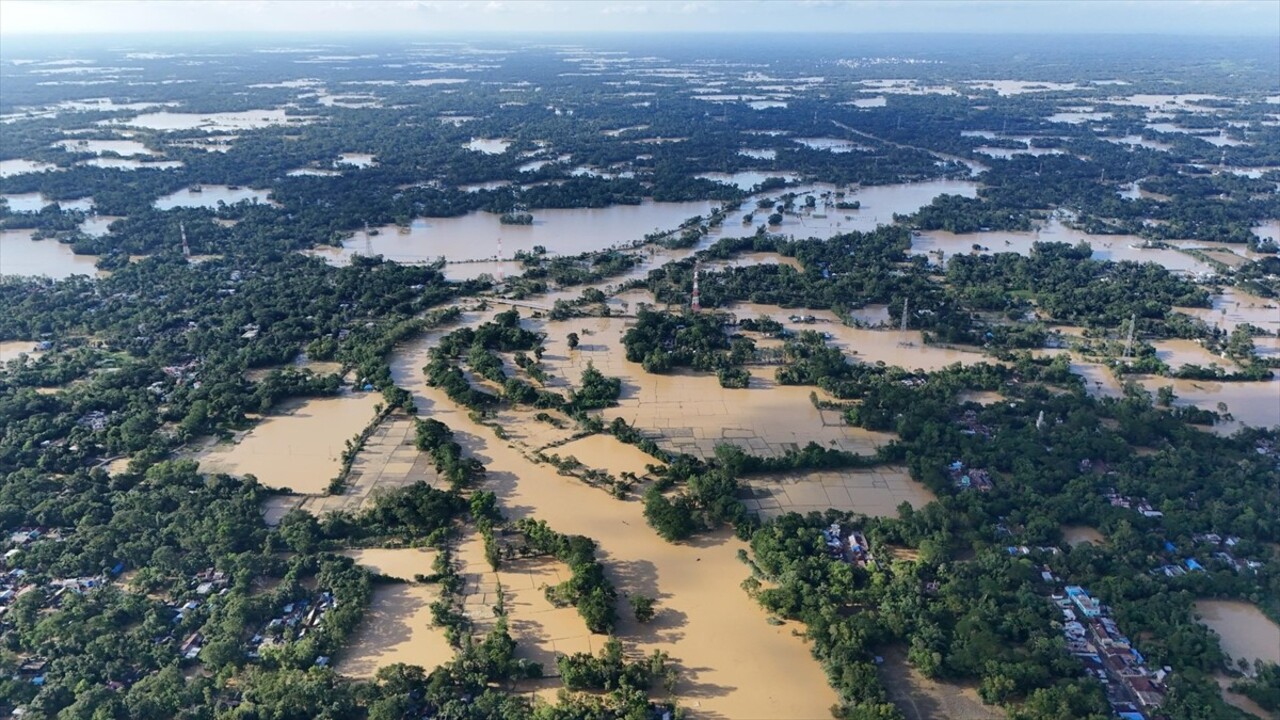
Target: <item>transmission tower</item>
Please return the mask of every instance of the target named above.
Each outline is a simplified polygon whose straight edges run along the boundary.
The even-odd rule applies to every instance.
[[[191,258],[191,251],[188,242],[184,223],[180,221],[180,230],[182,251],[185,258]]]
[[[1136,328],[1136,313],[1131,316],[1130,324],[1123,357],[1127,358],[1130,357],[1135,336]]]
[[[693,277],[693,285],[691,303],[691,308],[694,313],[700,312],[701,308],[699,283],[700,261],[695,261],[695,265]]]

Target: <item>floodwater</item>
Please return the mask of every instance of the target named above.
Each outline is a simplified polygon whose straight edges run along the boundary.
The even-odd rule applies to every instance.
[[[1269,220],[1252,228],[1254,234],[1261,238],[1273,240],[1272,241],[1280,244],[1280,220]]]
[[[81,162],[82,165],[97,167],[105,169],[135,170],[144,169],[151,169],[160,170],[177,168],[183,166],[182,161],[142,161],[132,158],[102,157],[96,157]]]
[[[1199,615],[1201,622],[1218,634],[1223,651],[1234,660],[1242,657],[1248,659],[1251,666],[1256,658],[1271,663],[1280,663],[1280,628],[1253,605],[1245,602],[1226,600],[1200,600],[1195,603],[1195,613]]]
[[[337,170],[325,168],[299,168],[287,171],[286,175],[292,177],[310,176],[323,177],[328,177],[339,176],[343,173]]]
[[[1095,112],[1091,110],[1078,110],[1074,111],[1062,111],[1050,115],[1045,119],[1050,122],[1073,124],[1082,124],[1088,122],[1095,122],[1111,118],[1112,114],[1108,112]]]
[[[1265,720],[1269,717],[1274,717],[1274,715],[1246,696],[1229,690],[1235,680],[1222,673],[1216,673],[1214,678],[1221,690],[1223,699],[1226,703],[1253,715],[1261,720]]]
[[[27,340],[13,340],[9,341],[0,341],[0,365],[4,364],[23,355],[27,355],[32,359],[38,358],[43,352],[34,350],[35,343]]]
[[[756,159],[772,160],[776,159],[777,150],[772,149],[740,149],[737,154]]]
[[[547,599],[543,588],[558,585],[572,576],[565,563],[547,557],[507,560],[495,573],[484,558],[483,541],[477,533],[469,533],[459,545],[456,556],[462,567],[460,573],[464,580],[464,611],[475,623],[476,632],[482,635],[492,629],[495,620],[492,609],[497,604],[499,587],[508,616],[508,630],[517,643],[517,657],[541,663],[546,675],[556,675],[556,654],[599,653],[605,638],[591,634],[574,607],[556,607]]]
[[[805,514],[812,511],[823,512],[830,508],[878,517],[898,517],[898,506],[906,502],[918,510],[937,498],[928,488],[912,479],[904,466],[883,466],[847,470],[753,476],[743,480],[752,489],[753,498],[744,501],[749,510],[755,511],[763,518],[771,518],[790,512]]]
[[[408,344],[392,355],[392,373],[397,384],[411,391],[421,411],[450,425],[457,441],[488,467],[485,488],[496,492],[505,512],[512,518],[537,517],[559,532],[584,535],[596,539],[607,572],[622,595],[638,592],[658,599],[658,616],[646,625],[636,623],[621,600],[617,635],[638,652],[661,649],[670,653],[682,676],[676,693],[691,717],[721,720],[760,717],[797,720],[824,717],[837,698],[804,641],[792,634],[793,627],[774,627],[765,622],[765,613],[738,586],[749,573],[735,555],[745,545],[723,532],[675,546],[659,539],[643,518],[640,503],[620,501],[573,478],[560,477],[551,466],[531,463],[523,454],[495,438],[490,428],[479,426],[435,388],[426,387],[421,373],[430,339]],[[603,348],[593,353],[598,365],[612,353]],[[549,350],[563,362],[563,345]],[[558,329],[549,339],[563,339]]]
[[[829,334],[829,344],[842,350],[851,359],[865,363],[879,363],[911,369],[935,371],[956,363],[970,365],[983,362],[999,363],[980,352],[951,349],[925,344],[921,331],[877,330],[846,326],[834,312],[825,310],[788,310],[773,306],[750,303],[743,303],[724,308],[742,319],[768,316],[794,331],[811,330]],[[871,308],[867,319],[888,319],[887,308]],[[816,320],[811,324],[791,322],[788,318],[793,315],[812,316]]]
[[[1105,544],[1105,537],[1097,529],[1086,526],[1063,526],[1062,529],[1063,536],[1066,542],[1073,546],[1084,544],[1089,544],[1100,546]]]
[[[1219,422],[1214,428],[1215,432],[1229,434],[1243,425],[1258,427],[1272,427],[1280,425],[1280,377],[1267,381],[1222,382],[1174,379],[1159,376],[1144,375],[1132,377],[1154,396],[1159,387],[1172,386],[1176,397],[1174,405],[1191,405],[1217,412],[1224,412],[1220,405],[1234,417],[1234,421]]]
[[[848,105],[862,109],[881,107],[887,106],[887,98],[883,96],[874,96],[876,97],[854,99],[843,104]]]
[[[487,154],[504,154],[513,142],[503,139],[495,139],[473,138],[463,146],[467,149]]]
[[[1063,150],[1056,148],[1038,148],[1029,146],[1024,148],[998,148],[982,146],[975,148],[974,152],[980,153],[994,158],[1003,159],[1010,159],[1018,155],[1026,155],[1035,157],[1042,156],[1063,154]]]
[[[0,178],[4,178],[22,174],[49,171],[58,171],[60,168],[56,165],[23,159],[11,159],[7,160],[0,160]]]
[[[430,604],[439,598],[437,586],[412,582],[415,574],[431,574],[435,551],[407,549],[362,549],[343,553],[373,572],[404,579],[407,583],[375,584],[370,606],[357,630],[339,656],[336,669],[343,674],[363,679],[372,678],[380,668],[396,663],[403,663],[421,666],[428,671],[454,658],[454,651],[447,641],[443,629],[432,626]]]
[[[1227,100],[1223,96],[1203,94],[1177,94],[1173,95],[1153,94],[1136,94],[1126,97],[1107,99],[1108,104],[1145,107],[1151,110],[1169,111],[1216,112],[1218,108],[1196,104],[1199,101],[1209,100],[1214,101]]]
[[[267,191],[241,187],[234,189],[224,185],[204,185],[199,192],[190,187],[160,198],[155,201],[155,207],[160,210],[167,210],[177,207],[194,207],[217,208],[219,201],[229,205],[244,200],[255,202],[270,202]]]
[[[831,138],[793,138],[793,141],[812,149],[819,150],[825,150],[834,153],[846,153],[856,151],[863,151],[870,150],[870,148],[845,139]]]
[[[1272,333],[1280,332],[1280,300],[1269,300],[1258,297],[1233,287],[1225,287],[1221,294],[1211,296],[1211,308],[1176,308],[1180,311],[1230,332],[1240,325],[1246,323],[1254,325]]]
[[[708,216],[714,204],[708,201],[672,203],[646,202],[640,205],[618,205],[597,209],[542,209],[534,211],[534,224],[528,226],[502,225],[497,214],[477,212],[454,218],[422,218],[414,220],[406,232],[393,225],[381,227],[368,239],[372,252],[400,262],[411,263],[431,262],[442,256],[452,260],[492,260],[498,257],[498,239],[502,238],[502,256],[510,259],[517,250],[531,251],[538,244],[557,254],[574,254],[641,241],[646,233],[673,228],[694,215]],[[350,255],[364,252],[365,238],[362,232],[346,240],[342,251],[324,252],[335,263],[348,262]]]
[[[339,159],[335,161],[335,165],[348,165],[360,168],[372,167],[377,165],[374,155],[369,153],[346,152],[339,154]]]
[[[1169,144],[1145,139],[1140,135],[1128,135],[1120,137],[1105,137],[1100,139],[1119,144],[1144,147],[1149,149],[1163,151],[1169,151],[1173,146]]]
[[[632,445],[624,443],[610,435],[598,434],[577,439],[563,445],[545,450],[546,454],[555,454],[563,458],[572,456],[588,467],[607,471],[617,477],[624,472],[630,472],[640,476],[644,476],[646,464],[661,464],[658,460]]]
[[[788,182],[794,182],[799,177],[791,173],[764,171],[741,171],[733,173],[722,173],[716,172],[699,174],[695,177],[733,185],[745,191],[751,190],[768,178],[781,178]]]
[[[51,204],[57,203],[65,211],[75,210],[87,212],[92,208],[92,198],[83,198],[68,200],[57,201],[39,193],[33,192],[29,193],[0,195],[6,201],[11,212],[37,212]]]
[[[38,241],[32,241],[33,230],[0,230],[0,275],[20,275],[43,276],[60,279],[76,275],[100,276],[100,272],[95,268],[96,258],[88,255],[75,255],[70,245],[63,244],[51,239]]]
[[[1158,358],[1174,369],[1189,364],[1205,366],[1216,364],[1226,369],[1231,369],[1235,368],[1235,363],[1227,358],[1216,355],[1208,350],[1198,342],[1184,339],[1167,339],[1153,342]]]
[[[196,456],[205,472],[225,473],[240,476],[252,474],[265,486],[289,489],[300,494],[324,494],[331,480],[338,475],[346,442],[358,434],[374,417],[374,405],[382,401],[380,393],[347,393],[334,397],[313,398],[286,403],[281,412],[267,417],[231,444],[220,444],[199,452]]]
[[[191,130],[200,129],[215,131],[234,131],[255,129],[278,125],[296,125],[309,123],[314,118],[301,116],[288,116],[282,108],[272,110],[253,110],[240,112],[200,113],[178,113],[165,111],[141,114],[131,119],[105,121],[104,124],[138,127],[161,131]]]
[[[822,239],[853,231],[870,231],[882,224],[892,224],[894,214],[911,214],[932,202],[934,198],[942,194],[952,194],[971,198],[977,195],[978,183],[958,180],[936,180],[924,182],[862,187],[848,193],[843,201],[858,201],[861,208],[854,210],[841,210],[834,207],[825,207],[821,197],[814,211],[801,211],[799,215],[785,215],[781,225],[769,228],[773,232],[792,235],[798,238],[814,237]],[[785,192],[820,194],[835,190],[835,186],[816,185],[800,188],[788,188]],[[755,202],[749,199],[740,210],[739,214],[750,212]],[[767,214],[756,211],[756,224],[761,224]],[[802,198],[796,202],[798,206],[803,204]],[[732,235],[732,231],[726,230],[726,235]],[[744,233],[754,230],[748,227]]]
[[[109,226],[117,220],[125,219],[121,216],[101,215],[92,215],[84,220],[80,225],[80,230],[88,235],[95,236],[99,236],[106,235],[109,231]]]
[[[101,154],[110,152],[123,157],[151,156],[157,154],[142,143],[142,142],[134,140],[65,139],[54,143],[54,147],[60,147],[71,152],[90,152]]]
[[[1140,247],[1144,240],[1136,236],[1122,235],[1093,235],[1067,227],[1055,218],[1040,229],[1030,232],[999,231],[958,234],[942,231],[926,231],[913,235],[911,253],[924,254],[941,251],[948,257],[960,254],[1015,252],[1022,255],[1029,255],[1035,242],[1064,242],[1074,245],[1080,242],[1087,242],[1093,249],[1092,259],[1114,261],[1154,262],[1173,272],[1212,273],[1213,267],[1199,259],[1175,249],[1149,248]],[[977,251],[972,248],[975,243],[984,249]]]
[[[994,90],[1000,95],[1005,96],[1023,94],[1033,92],[1066,91],[1078,89],[1080,87],[1075,83],[1063,83],[1043,81],[1006,80],[991,80],[975,81],[967,83],[970,87]]]
[[[625,361],[620,340],[629,320],[614,318],[585,318],[545,323],[547,351],[543,361],[553,378],[548,385],[554,389],[577,384],[588,361],[607,376],[620,377],[623,383],[619,406],[602,411],[607,422],[619,416],[653,437],[666,449],[711,458],[717,444],[733,443],[755,454],[776,456],[814,441],[822,446],[869,454],[896,437],[889,433],[877,433],[846,425],[839,411],[819,411],[810,400],[810,393],[826,394],[814,387],[776,385],[773,366],[753,367],[751,384],[745,389],[723,389],[714,374],[683,371],[664,375],[647,374],[639,364]],[[566,340],[568,332],[580,333],[579,348],[569,351]],[[747,312],[741,317],[754,317],[759,313]]]

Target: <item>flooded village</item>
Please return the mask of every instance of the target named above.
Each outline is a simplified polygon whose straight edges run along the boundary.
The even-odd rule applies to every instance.
[[[406,717],[613,717],[739,719],[1010,717],[1269,718],[1280,656],[1275,478],[1280,474],[1280,298],[1274,226],[1280,188],[1275,95],[1178,65],[1159,81],[1138,73],[1115,80],[1062,47],[1072,71],[1018,73],[990,57],[960,71],[963,44],[851,59],[831,45],[766,62],[734,50],[680,46],[664,52],[508,42],[237,49],[224,57],[101,48],[82,60],[46,49],[0,50],[0,301],[0,475],[0,712],[22,717],[136,716],[128,707],[205,707],[216,717]],[[189,84],[236,100],[202,102],[165,84]],[[1184,81],[1219,94],[1158,93]]]

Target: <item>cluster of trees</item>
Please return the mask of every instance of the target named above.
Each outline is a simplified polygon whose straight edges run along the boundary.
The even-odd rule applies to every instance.
[[[592,539],[577,535],[564,535],[553,530],[543,521],[526,518],[516,521],[515,528],[523,536],[527,549],[535,554],[551,555],[569,566],[572,577],[559,585],[547,589],[548,597],[554,604],[575,605],[590,631],[607,635],[613,631],[617,618],[616,604],[617,591],[605,575],[603,565],[596,556],[596,543]]]
[[[752,358],[754,343],[748,338],[731,339],[724,331],[725,316],[714,313],[693,313],[675,314],[641,308],[637,314],[636,321],[622,337],[628,361],[641,363],[646,371],[653,373],[665,373],[676,367],[689,367],[696,370],[709,371],[740,365]]]
[[[418,450],[425,452],[431,457],[439,474],[450,482],[455,489],[474,485],[483,475],[485,467],[473,457],[465,457],[459,444],[453,440],[453,432],[447,425],[432,418],[426,419],[415,419],[415,445]]]

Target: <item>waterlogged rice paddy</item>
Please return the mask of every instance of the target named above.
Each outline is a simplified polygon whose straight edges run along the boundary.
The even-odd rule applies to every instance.
[[[252,474],[265,486],[287,489],[300,494],[323,494],[332,479],[338,475],[346,442],[362,430],[374,418],[374,405],[382,400],[378,393],[362,392],[286,403],[278,413],[265,418],[231,444],[218,444],[196,454],[204,471],[242,476]]]
[[[910,478],[908,471],[902,467],[883,466],[877,467],[825,472],[787,473],[751,477],[745,480],[753,495],[744,501],[748,510],[756,512],[763,518],[771,518],[790,512],[805,514],[809,512],[824,512],[830,508],[872,516],[897,517],[899,505],[905,502],[917,510],[937,498],[923,485]]]
[[[431,574],[435,551],[420,549],[362,549],[344,553],[371,571],[406,581],[397,583],[379,583],[374,586],[372,600],[363,620],[337,661],[336,669],[343,674],[363,679],[371,679],[380,668],[396,663],[419,665],[429,670],[453,659],[454,651],[445,638],[443,630],[432,626],[430,604],[439,598],[437,586],[412,582],[416,574]]]
[[[487,466],[486,487],[496,493],[508,517],[538,517],[560,532],[587,535],[600,543],[600,555],[621,594],[637,592],[658,598],[660,612],[653,622],[640,626],[624,614],[617,633],[640,653],[658,648],[671,653],[682,677],[676,693],[695,718],[823,718],[836,697],[803,641],[791,633],[792,628],[770,626],[753,600],[735,588],[749,573],[735,556],[743,544],[724,533],[676,546],[658,540],[643,518],[639,501],[620,501],[573,478],[561,477],[551,466],[535,464],[519,450],[494,436],[492,429],[477,425],[437,389],[426,386],[421,371],[430,343],[429,339],[407,344],[392,357],[393,380],[412,392],[421,414],[442,420],[455,431],[455,440]],[[549,347],[549,355],[561,352]]]

